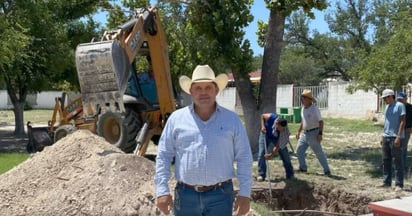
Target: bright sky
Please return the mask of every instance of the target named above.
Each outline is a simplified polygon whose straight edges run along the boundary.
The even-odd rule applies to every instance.
[[[255,56],[259,55],[263,55],[263,48],[257,45],[257,36],[255,32],[257,31],[257,24],[258,20],[262,20],[268,23],[269,11],[265,6],[264,0],[254,0],[254,4],[252,7],[252,12],[254,19],[246,29],[245,27],[245,38],[249,39],[253,51]],[[311,30],[316,29],[319,33],[324,33],[328,31],[327,23],[324,21],[324,10],[323,12],[316,10],[314,10],[315,15],[315,19],[310,21],[310,26]],[[94,16],[95,19],[103,24],[106,22],[106,17],[105,13],[99,13]],[[338,0],[328,0],[334,4]],[[155,0],[151,0],[153,6],[156,2]]]
[[[245,38],[249,39],[255,56],[260,54],[263,55],[263,48],[257,44],[257,38],[256,34],[257,28],[257,24],[258,20],[263,20],[264,22],[268,22],[269,16],[269,10],[265,6],[264,1],[260,0],[254,0],[254,4],[252,7],[251,11],[254,17],[253,22],[245,29],[246,35],[245,33]],[[328,26],[324,19],[324,15],[327,8],[323,11],[313,10],[315,14],[315,19],[310,21],[310,29],[312,30],[316,29],[319,33],[324,33],[328,31]],[[339,0],[328,0],[334,4]]]

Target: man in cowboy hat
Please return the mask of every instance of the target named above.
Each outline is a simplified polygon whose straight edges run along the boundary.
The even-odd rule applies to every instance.
[[[315,103],[316,101],[313,96],[311,90],[305,89],[301,95],[301,100],[303,107],[301,114],[301,118],[302,120],[296,136],[298,140],[298,144],[296,153],[298,158],[299,166],[299,171],[303,172],[307,172],[307,166],[305,158],[307,148],[310,147],[314,152],[317,157],[319,162],[323,168],[324,174],[327,176],[331,176],[331,173],[328,164],[326,156],[323,151],[321,144],[323,137],[323,126],[324,126],[319,109]]]
[[[192,77],[182,76],[179,80],[181,89],[192,96],[193,103],[172,113],[167,121],[159,142],[156,163],[156,171],[155,178],[157,202],[158,208],[165,214],[169,214],[172,208],[175,216],[196,215],[212,216],[217,215],[226,215],[231,216],[233,209],[239,215],[245,215],[250,210],[250,197],[252,181],[252,168],[253,160],[248,138],[245,130],[237,114],[222,107],[216,103],[216,95],[225,88],[228,79],[226,74],[221,74],[216,77],[212,69],[207,65],[198,65],[193,72]],[[168,184],[171,174],[171,164],[174,157],[175,159],[174,175],[177,181],[173,201]],[[236,199],[234,196],[232,179],[236,177],[239,181],[239,191]],[[232,165],[236,162],[237,169]]]

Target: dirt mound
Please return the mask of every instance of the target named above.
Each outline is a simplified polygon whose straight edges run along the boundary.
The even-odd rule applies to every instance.
[[[2,215],[112,215],[161,215],[155,205],[153,177],[155,169],[153,162],[144,158],[124,153],[120,150],[106,142],[103,138],[97,136],[86,130],[80,130],[64,138],[53,145],[36,154],[15,168],[0,176],[0,209],[2,209]]]

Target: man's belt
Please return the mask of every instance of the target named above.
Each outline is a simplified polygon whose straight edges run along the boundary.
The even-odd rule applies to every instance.
[[[225,181],[224,181],[216,184],[207,186],[197,185],[190,185],[182,182],[178,182],[177,184],[182,186],[188,188],[195,190],[197,192],[205,192],[222,186],[228,183],[230,183],[233,181],[230,179]]]
[[[317,128],[308,129],[310,130],[305,130],[305,132],[309,132],[319,129],[319,127],[315,127]]]

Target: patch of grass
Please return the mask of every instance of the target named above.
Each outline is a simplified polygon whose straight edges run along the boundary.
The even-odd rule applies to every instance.
[[[271,212],[270,208],[265,204],[264,204],[257,202],[251,202],[250,205],[251,205],[251,209],[252,209],[257,212],[261,215],[272,215],[270,214],[274,215]]]
[[[334,118],[323,118],[324,124],[324,132],[372,132],[381,131],[383,130],[383,126],[382,124],[378,124],[370,120],[356,119]],[[300,123],[295,123],[289,122],[288,126],[292,134],[295,134],[298,130]]]
[[[0,174],[2,174],[13,168],[24,161],[28,158],[29,158],[29,154],[23,153],[0,153]]]
[[[24,113],[24,119],[25,123],[29,121],[35,124],[47,124],[49,120],[51,120],[53,112],[53,110],[49,109],[36,109],[34,110],[25,110]],[[14,117],[15,119],[14,112],[11,110],[0,110],[0,123],[4,122],[7,123],[14,123]]]
[[[324,119],[325,127],[325,131],[329,130],[330,132],[337,131],[357,132],[361,131],[364,132],[374,132],[378,130],[382,130],[383,129],[383,125],[376,124],[376,123],[369,120],[350,119],[338,118],[326,118]],[[330,126],[332,127],[327,127]]]

